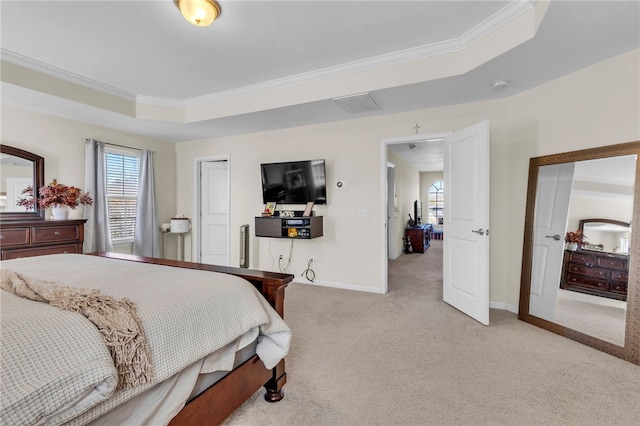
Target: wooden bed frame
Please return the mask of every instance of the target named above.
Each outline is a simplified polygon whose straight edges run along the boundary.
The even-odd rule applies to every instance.
[[[283,360],[272,370],[267,369],[256,354],[211,387],[189,402],[185,406],[170,422],[170,426],[195,425],[218,425],[264,385],[266,390],[265,399],[270,402],[276,402],[282,399],[284,394],[282,388],[286,382],[285,361]],[[284,318],[284,307],[285,287],[295,278],[290,274],[285,274],[172,260],[107,252],[90,253],[102,257],[183,268],[194,269],[232,274],[245,279],[254,285],[262,294],[280,316]]]

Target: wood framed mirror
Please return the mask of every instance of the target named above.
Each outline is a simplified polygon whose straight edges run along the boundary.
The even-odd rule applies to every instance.
[[[44,158],[30,152],[17,148],[6,145],[0,145],[0,164],[2,164],[0,182],[0,221],[15,221],[44,220],[45,216],[45,210],[36,205],[31,211],[16,205],[16,201],[20,196],[22,190],[29,186],[33,186],[36,198],[38,189],[44,185]]]
[[[640,365],[640,234],[637,230],[640,226],[640,141],[532,158],[530,162],[525,222],[519,312],[519,319],[631,362]],[[574,247],[568,243],[577,230],[585,237]]]

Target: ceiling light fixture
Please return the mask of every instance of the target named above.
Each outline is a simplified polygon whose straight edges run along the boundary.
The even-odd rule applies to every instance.
[[[174,2],[181,12],[184,18],[193,25],[201,27],[210,25],[221,13],[220,5],[214,0],[174,0]]]
[[[508,80],[502,79],[496,81],[492,84],[492,88],[495,89],[503,89],[507,87],[509,83]]]

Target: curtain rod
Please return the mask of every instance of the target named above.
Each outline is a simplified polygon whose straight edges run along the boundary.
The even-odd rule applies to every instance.
[[[122,145],[105,142],[104,141],[105,145],[106,145],[123,148],[135,150],[141,151],[143,149],[135,148],[131,147]]]
[[[136,148],[123,145],[106,142],[102,142],[106,145],[128,149],[140,151],[144,150],[140,148]],[[84,140],[86,141],[89,140],[93,140],[95,139],[89,138],[88,138]],[[148,150],[150,151],[155,153],[155,150]]]

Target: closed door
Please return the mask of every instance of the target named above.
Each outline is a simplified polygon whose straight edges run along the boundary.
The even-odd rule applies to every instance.
[[[200,262],[209,264],[229,266],[229,190],[228,161],[204,161],[200,163],[200,186],[201,190],[200,199]]]

